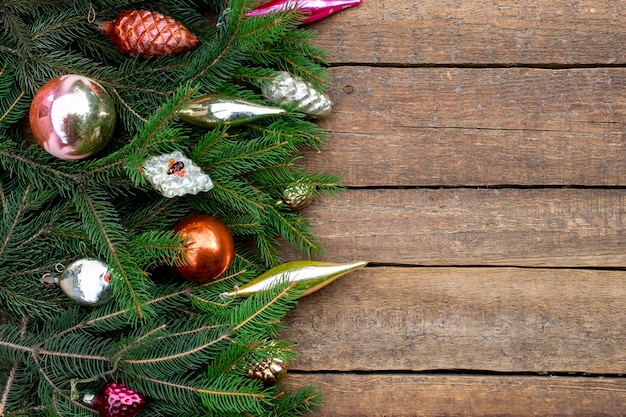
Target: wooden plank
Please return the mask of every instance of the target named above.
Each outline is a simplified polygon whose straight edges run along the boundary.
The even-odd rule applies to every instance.
[[[509,69],[385,68],[339,67],[330,70],[334,79],[334,86],[330,93],[335,104],[335,114],[319,124],[329,131],[330,140],[321,153],[306,152],[304,163],[309,168],[340,175],[349,186],[453,186],[466,185],[473,186],[507,184],[522,185],[566,185],[605,186],[626,185],[626,72],[623,68],[551,70],[513,68]]]
[[[432,265],[441,266],[477,265],[576,267],[626,267],[626,189],[365,189],[347,190],[335,198],[327,197],[318,199],[305,213],[311,220],[312,228],[331,259],[357,259],[386,264]],[[298,254],[287,254],[291,259]]]
[[[281,338],[295,342],[299,354],[290,369],[309,371],[397,371],[469,370],[505,372],[619,374],[626,373],[626,358],[624,347],[626,343],[626,271],[611,271],[555,269],[481,268],[414,268],[366,267],[343,277],[338,281],[313,294],[303,298],[297,308],[289,314]]]
[[[314,416],[354,417],[477,416],[541,416],[545,417],[572,416],[623,416],[626,403],[626,380],[621,378],[547,377],[525,376],[469,376],[447,375],[376,375],[322,374],[288,374],[286,381],[292,389],[304,385],[313,385],[319,388],[325,401],[325,405],[315,411]]]
[[[626,6],[623,2],[600,0],[587,0],[583,2],[573,2],[568,0],[520,2],[516,0],[505,0],[490,4],[480,0],[449,0],[408,2],[400,0],[365,0],[361,5],[344,11],[315,24],[313,28],[319,31],[317,43],[331,53],[332,63],[354,63],[420,65],[465,65],[472,64],[495,65],[590,65],[623,64],[626,57],[626,35],[623,30],[622,16]]]

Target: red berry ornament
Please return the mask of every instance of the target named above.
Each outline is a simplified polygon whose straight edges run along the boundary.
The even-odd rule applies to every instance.
[[[121,383],[111,382],[105,386],[104,390],[94,395],[85,395],[84,402],[95,407],[103,417],[132,417],[136,415],[143,409],[145,402],[145,398],[140,394],[128,388]]]

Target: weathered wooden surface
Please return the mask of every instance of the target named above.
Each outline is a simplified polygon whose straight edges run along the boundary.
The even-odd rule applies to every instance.
[[[495,2],[480,0],[441,0],[437,1],[365,0],[362,5],[320,22],[315,27],[319,32],[319,43],[330,52],[333,63],[395,64],[399,66],[412,65],[464,65],[487,66],[510,65],[539,65],[564,66],[625,64],[626,56],[626,34],[623,29],[624,4],[618,1],[602,0],[573,1],[569,0],[543,0],[529,1],[507,0]]]
[[[413,186],[566,185],[609,186],[626,185],[626,146],[624,141],[626,106],[626,69],[618,68],[554,70],[519,68],[500,69],[339,67],[330,69],[335,83],[331,93],[335,103],[334,115],[320,124],[332,132],[332,139],[321,153],[309,152],[305,161],[308,166],[341,175],[346,183],[353,186]]]
[[[292,369],[307,371],[397,371],[468,370],[506,373],[551,372],[561,373],[618,374],[626,373],[626,335],[623,331],[626,293],[626,272],[566,269],[514,268],[418,268],[372,267],[349,274],[336,283],[305,299],[289,317],[285,337],[301,344],[299,357]]]
[[[626,33],[620,18],[626,11],[625,3],[605,0],[569,1],[438,1],[367,0],[317,23],[318,43],[330,52],[335,113],[319,124],[329,131],[329,142],[321,152],[305,152],[302,163],[308,168],[341,175],[349,188],[336,198],[321,197],[306,211],[327,255],[319,258],[331,261],[367,260],[372,264],[303,299],[287,319],[284,337],[295,342],[300,355],[290,366],[287,385],[318,385],[326,401],[316,416],[609,416],[626,414],[626,199]],[[287,250],[287,259],[302,257]]]
[[[327,375],[314,373],[289,376],[292,383],[299,385],[315,385],[326,393],[326,404],[315,415],[329,417],[374,416],[378,417],[451,416],[539,416],[544,417],[577,416],[611,416],[622,415],[626,398],[626,384],[623,378],[601,378],[504,376],[410,375],[373,375],[335,374]]]
[[[450,189],[355,189],[344,192],[337,198],[322,198],[309,211],[315,232],[321,239],[329,257],[340,259],[356,259],[385,264],[434,265],[494,265],[572,267],[626,267],[626,189],[555,189],[551,188],[511,189],[480,189],[459,187]]]

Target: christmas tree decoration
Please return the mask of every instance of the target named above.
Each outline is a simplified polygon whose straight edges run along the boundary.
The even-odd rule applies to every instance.
[[[75,261],[66,267],[60,275],[51,274],[47,274],[42,277],[42,282],[47,287],[54,288],[59,287],[70,300],[80,305],[87,306],[98,306],[110,300],[113,294],[113,289],[111,284],[112,276],[104,262],[91,258],[84,258]]]
[[[197,37],[179,22],[169,17],[157,12],[145,10],[128,10],[118,14],[113,21],[105,21],[100,23],[100,29],[110,38],[120,51],[133,57],[138,56],[145,58],[180,54],[196,47],[198,43]]]
[[[267,358],[260,362],[253,364],[250,369],[248,369],[246,373],[249,378],[260,380],[267,386],[278,384],[280,382],[287,372],[287,367],[282,358]]]
[[[181,109],[178,113],[179,118],[184,121],[191,124],[210,129],[222,125],[243,125],[265,117],[279,115],[285,113],[285,109],[262,105],[245,100],[222,95],[209,95],[196,99]]]
[[[143,410],[145,403],[145,397],[141,394],[136,392],[117,382],[108,382],[103,390],[96,394],[86,394],[82,401],[89,406],[95,407],[100,413],[102,417],[134,417]]]
[[[131,416],[142,402],[117,384],[122,383],[146,396],[142,416],[262,416],[301,417],[322,403],[317,388],[307,386],[266,387],[283,374],[280,367],[292,361],[289,341],[270,345],[286,315],[295,307],[299,291],[274,291],[248,300],[220,299],[222,293],[261,274],[253,273],[278,264],[283,251],[301,250],[307,254],[321,251],[309,219],[302,213],[291,213],[288,198],[276,207],[287,184],[315,184],[315,192],[335,194],[342,188],[336,176],[308,170],[292,162],[312,148],[321,151],[328,138],[323,130],[289,108],[239,94],[246,80],[256,80],[281,68],[321,77],[315,85],[322,93],[325,76],[314,31],[303,29],[281,14],[246,19],[248,0],[217,2],[158,0],[158,10],[176,19],[177,24],[151,12],[134,10],[150,3],[125,0],[29,1],[0,1],[0,80],[0,413],[5,417],[82,416]],[[197,97],[218,92],[228,97],[199,107],[208,129],[189,125],[180,111]],[[303,290],[328,280],[331,273],[321,272],[295,283]],[[21,123],[30,106],[35,136],[62,160],[38,149],[28,123]],[[221,30],[212,25],[208,13],[230,8]],[[107,17],[100,27],[110,33],[123,52],[104,33],[89,33],[95,16]],[[33,99],[46,81],[65,74],[52,89]],[[91,411],[78,401],[86,392],[94,392]],[[236,95],[254,102],[252,111],[228,95]],[[108,381],[116,381],[110,392],[101,390]],[[177,39],[185,27],[194,32]],[[198,47],[179,53],[196,42]]]
[[[233,236],[227,226],[215,217],[206,215],[194,215],[183,220],[175,226],[174,231],[180,233],[181,238],[186,242],[183,263],[175,267],[176,271],[186,280],[194,282],[207,282],[213,280],[223,274],[230,266],[234,258],[235,249]]]
[[[315,191],[315,187],[309,184],[303,183],[296,183],[287,187],[283,190],[282,197],[277,203],[278,206],[285,205],[293,211],[299,211],[303,210],[313,202]]]
[[[263,15],[295,9],[300,10],[305,18],[301,24],[309,24],[320,20],[349,7],[357,6],[362,3],[362,0],[273,0],[267,3],[262,4],[252,9],[253,10],[245,15],[248,17]]]
[[[71,74],[58,77],[47,82],[35,95],[30,106],[29,117],[30,128],[34,137],[41,147],[49,153],[61,159],[70,160],[86,158],[100,151],[106,146],[113,134],[116,121],[116,114],[112,98],[100,84],[93,80],[84,76]]]
[[[178,151],[149,158],[142,166],[142,173],[151,184],[155,190],[159,191],[164,197],[170,198],[187,194],[195,195],[201,192],[205,192],[213,188],[213,184],[209,176],[201,171],[201,169],[179,151]]]
[[[336,263],[303,260],[301,261],[293,261],[282,264],[269,270],[250,282],[231,291],[220,294],[222,298],[235,297],[247,297],[260,292],[275,289],[278,285],[285,284],[293,284],[295,289],[302,291],[302,296],[308,295],[329,284],[349,272],[356,270],[365,266],[368,262]]]
[[[320,118],[325,117],[331,114],[333,104],[330,98],[325,94],[318,91],[309,83],[284,71],[279,71],[272,81],[263,84],[262,91],[264,98],[274,104],[292,108],[308,115],[313,118]]]

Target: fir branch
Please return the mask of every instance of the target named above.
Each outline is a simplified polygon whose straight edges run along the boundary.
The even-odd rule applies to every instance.
[[[206,389],[193,386],[178,384],[152,378],[146,376],[138,375],[134,375],[137,377],[154,383],[171,387],[178,389],[197,393],[202,394],[220,396],[243,397],[251,398],[255,399],[262,399],[266,398],[266,395],[261,393],[249,393],[243,392],[223,391]]]
[[[4,387],[2,397],[0,400],[0,416],[4,416],[4,414],[7,404],[12,385],[16,375],[18,367],[18,363],[15,363],[12,367]],[[24,340],[23,339],[25,335],[27,323],[27,319],[22,316],[21,325],[20,339]]]
[[[55,384],[48,374],[44,371],[40,363],[38,358],[35,353],[31,353],[31,356],[36,366],[38,371],[51,388],[53,389],[56,394],[75,405],[83,409],[88,410],[93,412],[93,410],[77,401],[74,400]],[[53,394],[53,402],[55,397]],[[63,417],[60,413],[59,416]]]
[[[134,109],[132,107],[128,102],[123,99],[116,88],[111,89],[111,90],[123,106],[127,108],[131,113],[134,116],[142,123],[146,123],[148,120],[142,116]]]
[[[79,179],[75,175],[69,174],[48,164],[38,162],[27,158],[13,151],[11,151],[0,148],[0,157],[4,157],[7,160],[21,164],[36,172],[41,176],[43,174],[48,174],[52,177],[58,177],[71,182],[71,185],[61,188],[64,190],[73,186]],[[40,181],[43,183],[47,180],[51,182],[49,178],[46,178]]]
[[[263,204],[258,203],[254,200],[234,190],[224,186],[221,184],[214,181],[214,188],[221,191],[226,194],[229,195],[239,201],[244,202],[249,206],[255,206],[258,210],[262,210],[265,208]]]
[[[223,277],[217,280],[202,284],[194,287],[190,287],[162,296],[154,298],[145,303],[144,307],[166,302],[170,300],[181,296],[188,295],[192,293],[217,284],[222,281],[228,280],[243,274],[247,271],[245,270],[241,270],[231,275]],[[115,311],[108,314],[99,316],[95,318],[86,320],[62,331],[50,337],[49,339],[61,337],[71,332],[88,327],[93,326],[103,321],[107,321],[120,316],[124,316],[133,309],[128,308]]]
[[[267,303],[245,319],[235,326],[233,328],[233,334],[246,326],[262,315],[267,311],[273,307],[277,302],[285,297],[292,290],[296,283],[291,283],[271,298]]]
[[[0,416],[3,416],[7,404],[9,392],[17,371],[18,365],[14,364],[12,367],[5,384],[2,396],[0,399]]]
[[[78,212],[83,214],[83,219],[95,226],[91,231],[91,235],[96,243],[102,240],[110,258],[116,267],[117,271],[123,280],[126,290],[124,293],[128,295],[136,311],[140,318],[144,318],[144,313],[142,307],[142,302],[148,297],[136,285],[145,285],[145,279],[142,279],[141,274],[133,273],[135,280],[131,276],[132,271],[129,267],[128,258],[125,250],[123,246],[124,241],[118,219],[112,219],[103,217],[101,210],[110,207],[110,206],[99,192],[92,189],[88,191],[83,184],[78,186],[80,193],[78,194],[81,198],[77,201],[77,205],[85,204],[88,210],[87,214],[79,208]],[[97,196],[99,197],[98,203],[93,198]],[[121,289],[117,289],[117,294],[120,294]],[[96,203],[101,206],[96,208]],[[112,231],[115,235],[110,235]]]
[[[297,223],[290,221],[285,217],[285,213],[283,213],[278,210],[273,206],[268,206],[267,209],[273,213],[280,221],[279,226],[286,228],[292,233],[283,233],[284,236],[294,236],[290,239],[292,243],[298,243],[301,249],[317,251],[321,249],[312,239],[310,235],[303,232],[303,230],[296,227],[295,226]],[[304,221],[301,217],[299,221]]]
[[[0,247],[0,256],[1,258],[6,249],[12,237],[14,231],[19,222],[20,218],[24,212],[26,207],[26,201],[28,197],[31,187],[30,183],[24,191],[24,193],[11,223],[5,239],[3,243]]]
[[[5,217],[8,217],[9,213],[8,212],[7,200],[3,185],[1,181],[0,182],[0,203],[2,206],[2,210],[4,214]]]
[[[109,358],[104,356],[94,355],[77,354],[60,351],[54,351],[27,346],[0,340],[0,345],[13,350],[17,350],[30,353],[36,357],[43,356],[55,356],[74,359],[101,361],[109,362],[112,360]]]
[[[14,100],[10,105],[5,112],[5,113],[0,116],[0,122],[4,121],[4,120],[13,110],[18,104],[20,100],[24,97],[25,93],[26,92],[22,90],[21,92]]]
[[[230,334],[226,333],[216,339],[210,341],[204,344],[189,350],[175,354],[160,357],[145,359],[129,359],[121,360],[121,363],[129,364],[133,365],[142,364],[164,362],[169,361],[191,355],[201,351],[222,341],[230,339]]]
[[[19,300],[23,303],[26,308],[21,308],[27,310],[32,314],[36,313],[34,308],[41,309],[45,312],[50,313],[57,312],[62,309],[57,302],[50,301],[46,300],[36,297],[29,297],[25,295],[11,290],[5,286],[0,286],[0,290],[2,293],[2,298],[12,298],[15,300]]]

